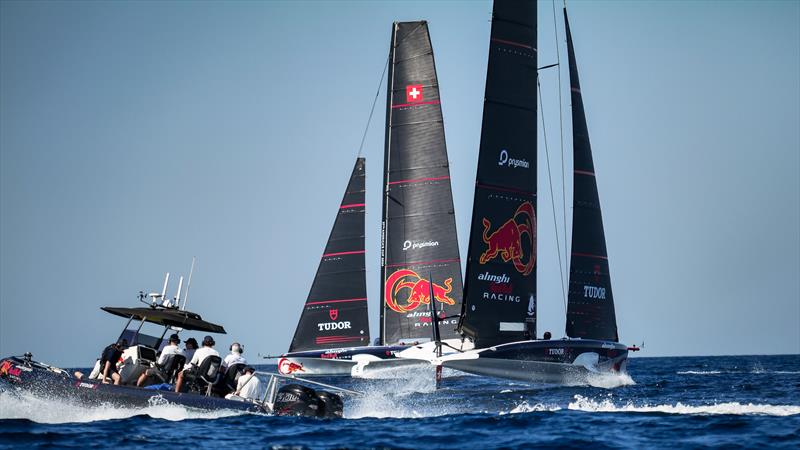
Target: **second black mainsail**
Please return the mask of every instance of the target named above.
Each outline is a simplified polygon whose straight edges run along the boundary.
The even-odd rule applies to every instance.
[[[363,346],[369,344],[364,235],[365,227],[365,158],[358,157],[356,162],[310,291],[288,352],[294,352],[350,346]]]
[[[465,280],[465,298],[459,327],[462,334],[472,339],[476,347],[480,348],[536,337],[536,196],[537,176],[537,98],[536,1],[498,1],[494,3],[482,127],[472,220]]]
[[[419,340],[429,340],[431,335],[428,303],[436,301],[440,317],[454,316],[461,310],[462,282],[449,170],[438,84],[427,21],[393,23],[388,76],[381,256],[381,340],[383,345]],[[440,322],[442,339],[455,338],[455,318]]]
[[[575,338],[594,339],[618,342],[618,336],[610,277],[609,265],[601,211],[593,161],[572,39],[566,9],[564,13],[568,52],[572,109],[574,175],[572,243],[566,327],[567,336]]]

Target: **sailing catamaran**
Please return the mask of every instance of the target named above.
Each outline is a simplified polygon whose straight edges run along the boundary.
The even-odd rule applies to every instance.
[[[572,104],[574,176],[572,246],[567,313],[566,338],[558,340],[536,339],[537,292],[536,287],[537,125],[537,70],[536,1],[516,1],[496,0],[494,4],[482,129],[471,232],[466,271],[465,299],[458,328],[464,340],[473,342],[476,349],[443,356],[432,363],[472,373],[526,381],[566,383],[583,381],[591,373],[624,371],[629,348],[619,344],[600,206],[591,151],[571,36],[565,10],[564,14],[567,33]]]
[[[381,293],[380,336],[375,346],[369,346],[364,239],[364,158],[358,158],[289,351],[279,359],[278,370],[284,374],[301,373],[305,375],[361,375],[367,366],[387,368],[421,363],[413,360],[394,358],[397,353],[412,344],[431,340],[431,318],[427,308],[431,301],[439,302],[443,338],[459,342],[455,329],[462,298],[462,282],[451,187],[437,77],[427,21],[393,23],[387,89],[383,203],[381,243]],[[430,276],[442,282],[430,284]]]

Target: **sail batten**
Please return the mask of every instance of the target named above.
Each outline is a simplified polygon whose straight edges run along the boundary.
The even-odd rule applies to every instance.
[[[365,229],[365,158],[357,158],[325,248],[288,352],[326,349],[337,345],[369,345],[364,233]]]
[[[563,9],[567,41],[572,109],[573,149],[574,168],[573,173],[573,216],[572,243],[566,325],[566,333],[568,337],[605,340],[617,342],[618,336],[606,243],[592,154],[572,38],[566,9]]]
[[[454,213],[438,83],[427,22],[396,22],[393,26],[387,94],[384,185],[381,246],[381,343],[387,345],[417,340],[430,340],[431,332],[427,308],[431,301],[439,302],[437,309],[450,316],[461,308],[462,282]],[[442,324],[442,337],[456,337],[454,322]],[[432,299],[429,277],[432,273],[435,280]]]
[[[536,332],[536,266],[537,100],[536,1],[495,0],[493,9],[482,126],[470,237],[465,279],[465,299],[459,324],[461,334],[473,340],[477,348],[533,338]]]

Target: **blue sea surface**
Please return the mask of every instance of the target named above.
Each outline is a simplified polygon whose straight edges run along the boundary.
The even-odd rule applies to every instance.
[[[224,411],[204,412],[173,405],[158,405],[142,409],[86,408],[57,399],[46,399],[0,391],[0,449],[54,447],[77,448],[323,448],[516,448],[539,447],[646,448],[751,447],[800,448],[800,355],[778,356],[755,356],[634,358],[629,361],[628,376],[608,376],[593,380],[591,386],[559,386],[535,385],[445,371],[445,377],[439,390],[435,390],[433,370],[412,370],[383,375],[393,378],[364,380],[334,379],[323,380],[365,392],[361,397],[346,398],[345,419],[332,420],[280,417]]]

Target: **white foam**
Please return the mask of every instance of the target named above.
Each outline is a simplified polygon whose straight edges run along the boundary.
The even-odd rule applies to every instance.
[[[796,374],[800,374],[800,371],[783,371],[779,370],[775,371],[765,370],[765,369],[756,367],[751,370],[747,371],[721,371],[717,370],[699,371],[695,371],[691,370],[687,371],[679,371],[675,374],[682,375],[706,375],[729,374]]]
[[[546,405],[541,403],[537,403],[532,405],[527,402],[528,401],[524,401],[518,405],[511,410],[507,412],[500,411],[499,415],[513,414],[534,412],[551,411],[557,411],[563,408],[553,405]]]
[[[800,414],[800,405],[777,405],[730,402],[707,405],[685,405],[679,402],[673,405],[668,404],[662,405],[635,405],[630,402],[621,406],[616,405],[609,399],[599,401],[576,395],[573,402],[568,405],[568,409],[590,412],[615,412],[656,413],[702,415],[754,415],[787,416]]]
[[[694,371],[690,370],[688,371],[678,371],[677,374],[682,375],[706,375],[717,374],[721,374],[722,372],[717,370],[705,371]]]
[[[587,377],[587,381],[590,386],[608,389],[618,388],[617,387],[634,385],[636,384],[632,377],[626,373],[620,373],[600,372],[602,373],[591,374]]]
[[[42,398],[29,393],[0,391],[0,419],[26,419],[39,423],[55,424],[81,422],[80,423],[127,418],[139,415],[145,415],[155,418],[176,421],[191,419],[214,419],[243,414],[241,411],[223,410],[211,411],[199,410],[165,402],[152,401],[150,406],[142,408],[124,408],[108,405],[88,406],[59,399]]]

